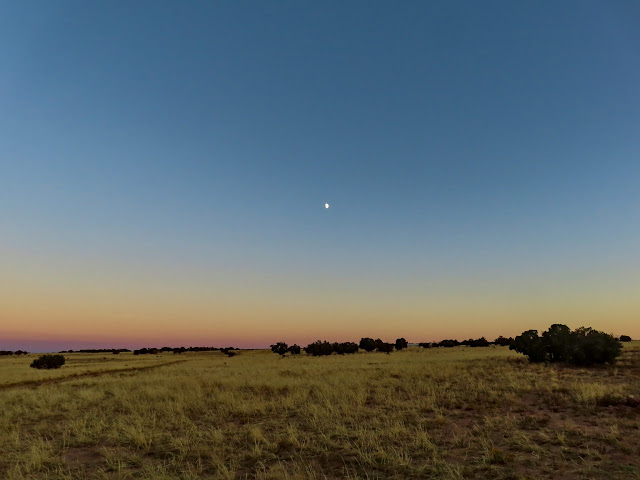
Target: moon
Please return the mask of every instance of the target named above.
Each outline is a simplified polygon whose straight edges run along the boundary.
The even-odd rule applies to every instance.
[[[327,203],[325,203],[325,209],[328,209],[329,208],[329,204]]]

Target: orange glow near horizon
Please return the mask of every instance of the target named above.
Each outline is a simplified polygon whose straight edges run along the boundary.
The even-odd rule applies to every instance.
[[[356,341],[363,336],[379,337],[389,341],[405,336],[410,342],[431,341],[453,338],[512,336],[531,328],[543,330],[553,323],[563,323],[573,328],[584,325],[612,333],[640,337],[637,313],[640,309],[640,300],[633,293],[639,291],[640,284],[632,282],[632,272],[620,276],[625,285],[603,285],[601,281],[585,278],[569,282],[564,278],[524,278],[520,282],[482,283],[473,278],[447,282],[432,282],[427,288],[416,279],[406,279],[394,289],[384,287],[384,282],[368,281],[350,286],[345,283],[329,285],[309,280],[293,283],[277,277],[269,279],[226,276],[224,282],[195,276],[191,279],[176,272],[164,276],[144,275],[118,276],[116,271],[101,270],[100,276],[67,269],[63,276],[40,264],[38,271],[22,270],[3,282],[0,294],[0,338],[16,341],[37,340],[52,343],[90,342],[107,346],[129,345],[152,346],[202,345],[249,347],[265,347],[277,341],[304,344],[318,339]]]

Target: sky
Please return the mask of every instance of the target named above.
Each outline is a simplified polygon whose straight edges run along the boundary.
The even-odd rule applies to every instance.
[[[363,336],[414,342],[514,335],[558,323],[640,338],[640,3],[634,1],[461,1],[185,2],[169,1],[51,2],[3,2],[0,17],[0,348],[39,351],[79,348],[197,345],[263,347],[279,341],[303,344],[319,339],[356,341]]]

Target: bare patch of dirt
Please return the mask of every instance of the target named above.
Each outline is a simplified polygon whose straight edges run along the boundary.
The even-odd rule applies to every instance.
[[[81,466],[90,469],[100,466],[104,460],[95,447],[69,447],[62,455],[63,461],[73,467]]]

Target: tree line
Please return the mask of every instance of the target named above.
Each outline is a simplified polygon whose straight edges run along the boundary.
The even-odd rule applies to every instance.
[[[0,350],[0,356],[5,356],[18,355],[16,356],[24,355],[28,355],[29,353],[30,352],[19,350],[16,351]]]

